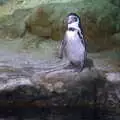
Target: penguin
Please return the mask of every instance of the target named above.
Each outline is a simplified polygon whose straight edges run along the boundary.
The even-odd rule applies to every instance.
[[[66,57],[72,66],[73,67],[81,72],[84,68],[86,63],[87,57],[86,40],[85,42],[83,30],[81,23],[80,18],[76,13],[69,13],[66,18],[65,21],[66,25],[67,23],[67,28],[65,32],[64,37],[62,41],[60,47],[60,51],[59,56],[62,60],[63,57]]]

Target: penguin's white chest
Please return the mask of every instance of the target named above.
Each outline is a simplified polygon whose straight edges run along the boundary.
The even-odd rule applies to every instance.
[[[82,61],[80,60],[84,59],[85,48],[81,41],[81,40],[78,34],[78,33],[77,29],[76,31],[66,31],[65,39],[67,40],[66,48],[67,56],[70,60],[75,61]]]

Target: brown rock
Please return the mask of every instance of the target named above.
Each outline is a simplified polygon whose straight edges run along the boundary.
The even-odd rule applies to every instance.
[[[46,10],[43,6],[43,8],[41,7],[37,7],[39,8],[35,8],[37,9],[30,14],[32,15],[27,16],[25,20],[26,31],[27,31],[38,36],[43,37],[52,38],[54,40],[59,40],[63,37],[61,37],[63,33],[62,30],[63,32],[63,28],[64,26],[62,22],[61,24],[60,20],[58,24],[58,22],[55,21],[57,20],[51,20],[50,18],[52,13],[53,15],[53,12],[47,11]]]

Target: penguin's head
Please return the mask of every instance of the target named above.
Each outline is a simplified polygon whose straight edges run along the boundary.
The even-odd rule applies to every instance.
[[[79,24],[80,24],[80,17],[75,13],[69,13],[67,16],[66,20],[67,24],[70,24],[75,22]]]
[[[76,26],[80,28],[78,29],[80,29],[82,34],[84,34],[83,29],[81,23],[80,17],[75,13],[69,13],[66,18],[64,22],[67,28],[68,28],[68,26],[72,25],[73,22],[75,27]]]

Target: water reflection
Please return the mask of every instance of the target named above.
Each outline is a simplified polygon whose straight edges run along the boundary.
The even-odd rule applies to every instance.
[[[103,110],[87,108],[1,108],[0,111],[0,120],[118,120],[120,119],[120,115],[118,115],[112,112],[108,112],[107,110]]]

